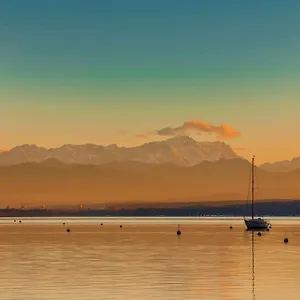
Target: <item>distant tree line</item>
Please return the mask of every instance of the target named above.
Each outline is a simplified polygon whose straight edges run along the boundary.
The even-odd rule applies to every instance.
[[[0,210],[0,217],[37,217],[58,216],[56,217],[65,216],[94,216],[111,216],[116,217],[120,216],[145,217],[164,216],[168,217],[193,216],[242,216],[251,214],[251,204],[231,204],[233,205],[217,206],[202,206],[200,205],[176,208],[130,208],[115,210],[108,209],[94,210],[90,209],[84,210],[52,210],[30,209],[25,210],[23,209],[4,209]],[[255,215],[260,216],[300,216],[300,200],[292,200],[294,201],[258,202],[255,206]]]

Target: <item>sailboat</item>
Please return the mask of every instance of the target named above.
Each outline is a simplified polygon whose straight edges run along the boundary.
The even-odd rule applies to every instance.
[[[251,189],[252,193],[251,202],[252,211],[251,218],[244,218],[245,225],[246,225],[248,230],[259,229],[266,229],[270,228],[271,225],[270,222],[262,218],[255,218],[254,213],[254,195],[255,187],[254,183],[255,179],[255,156],[253,156],[252,159],[251,179]]]

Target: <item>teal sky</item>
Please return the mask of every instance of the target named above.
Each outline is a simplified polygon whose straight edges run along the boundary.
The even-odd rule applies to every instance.
[[[217,126],[224,122],[242,134],[238,137],[225,141],[235,148],[247,148],[239,154],[249,156],[254,152],[261,161],[287,159],[300,155],[300,142],[296,134],[300,129],[297,115],[300,110],[300,38],[300,2],[296,1],[186,0],[125,0],[96,1],[86,0],[25,0],[10,0],[0,4],[0,104],[1,146],[4,150],[17,144],[34,143],[49,147],[69,143],[85,143],[135,145],[160,137],[136,138],[136,134],[155,130],[170,126],[177,127],[190,120],[201,120]],[[202,134],[197,140],[215,140],[216,136]],[[119,131],[129,131],[125,135]]]

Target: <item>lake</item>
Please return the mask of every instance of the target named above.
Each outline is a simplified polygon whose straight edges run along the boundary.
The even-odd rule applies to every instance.
[[[1,299],[15,300],[70,299],[128,299],[132,300],[169,299],[205,299],[209,300],[222,299],[283,299],[294,300],[299,299],[300,291],[300,218],[271,218],[273,228],[268,232],[263,232],[261,236],[246,231],[242,219],[228,218],[117,218],[22,218],[22,223],[16,222],[8,218],[1,218],[0,223],[0,248],[1,262],[0,267]],[[177,224],[181,224],[182,236],[176,236]],[[283,242],[286,235],[289,239],[288,245]],[[65,232],[68,227],[70,232]]]

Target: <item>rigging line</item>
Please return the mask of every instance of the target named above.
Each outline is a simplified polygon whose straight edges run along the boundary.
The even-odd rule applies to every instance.
[[[255,190],[256,194],[256,199],[257,199],[261,196],[261,192],[260,179],[259,181],[260,175],[258,175],[259,171],[259,169],[256,165],[255,167],[255,171],[254,173],[256,184]]]
[[[250,174],[248,182],[248,186],[247,199],[247,203],[248,203],[250,199],[251,189],[251,174]]]
[[[257,166],[255,166],[255,170],[254,174],[256,183],[256,188],[255,188],[257,192],[260,190],[260,186],[258,178],[260,177],[256,174],[258,174],[258,170]]]
[[[251,191],[251,180],[252,174],[250,171],[248,183],[248,188],[246,198],[246,207],[244,209],[244,215],[247,215],[247,206],[249,203]]]

